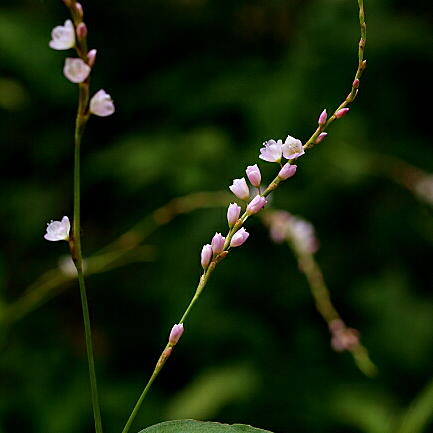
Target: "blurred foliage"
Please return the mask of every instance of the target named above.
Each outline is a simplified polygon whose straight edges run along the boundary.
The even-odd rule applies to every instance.
[[[426,384],[431,381],[433,358],[433,277],[431,269],[433,242],[432,207],[398,184],[398,178],[385,169],[392,156],[432,174],[433,166],[429,110],[425,108],[432,66],[432,4],[427,1],[366,0],[368,35],[366,56],[368,64],[359,95],[348,116],[332,126],[328,139],[302,159],[297,175],[274,195],[274,205],[309,219],[316,227],[322,246],[317,256],[336,305],[349,325],[357,328],[380,372],[376,379],[363,378],[348,355],[331,351],[328,332],[315,310],[307,285],[286,247],[273,245],[257,219],[248,224],[251,235],[246,246],[233,252],[221,265],[187,324],[184,338],[152,390],[137,420],[136,430],[175,416],[244,423],[282,433],[393,433],[411,403],[419,402],[415,423],[428,421],[433,403]],[[111,119],[91,119],[85,136],[83,154],[83,239],[85,255],[94,253],[155,209],[178,196],[200,191],[225,189],[247,166],[256,162],[261,141],[290,134],[302,139],[308,138],[323,107],[333,109],[348,92],[355,67],[358,32],[355,0],[187,0],[108,2],[97,0],[84,5],[90,45],[99,49],[92,88],[105,88],[114,98],[117,111]],[[72,137],[77,88],[61,76],[64,54],[47,48],[51,28],[67,19],[62,2],[19,0],[0,6],[0,138],[2,146],[0,289],[0,318],[5,305],[18,299],[26,288],[66,253],[66,245],[47,243],[42,237],[46,221],[72,213]],[[129,264],[88,278],[105,431],[119,431],[153,367],[173,323],[180,316],[200,275],[198,253],[215,231],[225,231],[225,209],[201,209],[178,218],[148,239],[155,252],[154,261]],[[78,290],[73,286],[9,327],[0,324],[0,433],[72,433],[93,431]],[[263,176],[269,178],[276,167],[262,163]],[[406,425],[400,432],[419,431]]]

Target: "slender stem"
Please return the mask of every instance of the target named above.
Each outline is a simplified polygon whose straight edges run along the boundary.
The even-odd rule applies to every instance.
[[[310,149],[316,144],[316,140],[320,134],[326,130],[329,126],[332,123],[337,119],[336,114],[338,111],[352,103],[357,95],[361,77],[366,67],[367,63],[364,59],[364,55],[367,38],[364,5],[364,0],[358,0],[360,34],[360,38],[358,46],[358,66],[352,83],[351,90],[344,100],[335,110],[324,125],[319,125],[315,131],[304,145],[304,149]]]
[[[161,370],[171,353],[174,347],[172,344],[168,343],[162,352],[160,357],[156,364],[153,372],[140,396],[135,405],[121,433],[128,433],[133,422],[136,417],[145,398],[151,386]],[[197,302],[217,264],[227,255],[228,251],[226,251],[215,257],[203,273],[196,288],[195,293],[183,314],[178,323],[183,324],[187,318],[195,303]]]
[[[95,428],[96,433],[102,433],[102,425],[97,385],[93,351],[91,329],[88,305],[83,273],[81,269],[78,273],[78,277],[83,314],[83,318],[85,330],[85,337],[87,353],[92,402],[94,418]]]
[[[103,433],[102,426],[94,360],[92,338],[89,311],[86,292],[83,270],[83,261],[81,247],[80,201],[80,156],[81,140],[88,117],[85,113],[87,108],[89,97],[89,81],[87,80],[79,85],[79,101],[75,129],[75,134],[74,139],[75,143],[74,160],[74,207],[73,230],[72,236],[70,242],[71,255],[77,270],[84,324],[86,349],[88,361],[91,395],[94,418],[95,428],[96,433]]]

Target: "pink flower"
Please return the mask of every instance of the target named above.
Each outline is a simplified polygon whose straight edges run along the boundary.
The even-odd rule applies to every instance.
[[[289,135],[288,135],[286,139],[284,144],[282,146],[283,156],[287,159],[289,160],[297,158],[303,155],[305,152],[301,141]]]
[[[246,211],[248,215],[252,215],[260,211],[267,203],[267,202],[266,198],[260,195],[257,195],[248,205],[246,209]]]
[[[237,197],[243,200],[247,200],[248,199],[250,194],[248,186],[244,177],[239,179],[234,179],[232,184],[229,188]]]
[[[201,264],[204,270],[205,269],[208,267],[208,266],[212,258],[213,253],[212,248],[213,247],[209,244],[207,244],[202,247],[201,256]]]
[[[231,247],[235,247],[240,246],[246,241],[249,236],[249,233],[243,228],[242,228],[234,234],[231,240],[230,245]]]
[[[44,236],[45,239],[49,241],[58,241],[62,240],[69,241],[70,223],[68,216],[64,216],[61,221],[51,221],[47,226],[46,233]]]
[[[175,324],[172,328],[172,329],[169,336],[169,344],[171,344],[173,346],[177,344],[182,335],[184,331],[184,327],[183,324]]]
[[[252,185],[258,188],[260,187],[261,179],[261,173],[259,168],[256,163],[255,165],[247,167],[246,172],[247,176],[249,180]]]
[[[345,107],[347,108],[343,108],[339,110],[335,113],[335,117],[338,119],[342,118],[345,114],[346,115],[349,110],[349,108]]]
[[[71,20],[66,20],[63,26],[56,26],[52,31],[51,36],[51,40],[48,45],[53,49],[58,50],[66,50],[75,47],[75,30],[73,24]]]
[[[297,165],[291,165],[290,163],[286,163],[281,169],[278,174],[278,177],[283,180],[285,180],[295,175],[297,169]]]
[[[272,139],[263,143],[264,147],[260,149],[260,153],[259,158],[266,161],[271,162],[280,162],[282,155],[282,140],[276,141]]]
[[[115,110],[113,102],[110,95],[106,93],[102,88],[91,98],[90,103],[90,112],[98,116],[105,117],[113,114]]]
[[[327,119],[327,112],[325,108],[320,115],[318,120],[318,124],[321,126],[322,126],[326,123]]]
[[[86,80],[91,70],[91,69],[82,59],[78,58],[66,58],[64,67],[63,72],[67,79],[74,83],[80,83]]]
[[[237,221],[239,219],[241,208],[238,204],[234,203],[231,203],[228,207],[227,214],[227,218],[229,227],[231,228]]]
[[[212,239],[211,243],[213,254],[220,254],[223,250],[225,241],[225,237],[222,236],[221,233],[215,233],[214,237]]]

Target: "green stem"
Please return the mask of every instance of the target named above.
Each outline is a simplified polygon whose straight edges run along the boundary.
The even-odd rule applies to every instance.
[[[82,307],[85,332],[85,337],[87,353],[92,402],[94,418],[95,428],[96,433],[102,433],[102,424],[100,410],[95,368],[92,341],[91,329],[88,305],[83,273],[81,269],[78,273],[78,277],[80,292]]]
[[[135,405],[121,433],[128,433],[133,422],[136,417],[147,394],[151,386],[161,370],[171,353],[174,346],[168,343],[162,353],[155,367],[153,372]],[[183,324],[187,318],[192,308],[199,298],[216,266],[227,254],[229,252],[224,252],[220,255],[215,257],[211,262],[201,277],[198,284],[194,295],[178,323]]]
[[[70,242],[71,255],[77,270],[84,324],[86,349],[88,362],[92,403],[96,433],[102,433],[102,425],[95,370],[90,320],[83,270],[83,261],[81,247],[80,201],[80,156],[81,140],[88,117],[85,113],[86,111],[89,99],[89,81],[87,80],[79,85],[79,101],[75,129],[75,134],[74,139],[75,143],[74,160],[74,206],[73,229],[72,236]]]

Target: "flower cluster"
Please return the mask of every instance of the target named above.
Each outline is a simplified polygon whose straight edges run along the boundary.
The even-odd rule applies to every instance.
[[[65,2],[71,10],[74,21],[67,19],[63,25],[55,26],[51,33],[51,40],[48,45],[55,50],[67,50],[73,48],[75,49],[79,57],[66,57],[63,72],[66,78],[73,83],[79,84],[87,81],[95,63],[96,57],[96,50],[94,49],[87,51],[86,45],[87,31],[87,25],[82,21],[83,13],[83,9],[80,3],[76,2]],[[115,110],[113,102],[109,94],[101,89],[92,97],[88,108],[88,112],[95,115],[104,117],[113,114]]]
[[[234,179],[232,183],[229,187],[230,191],[239,199],[247,202],[244,215],[240,218],[241,206],[236,203],[232,203],[228,206],[227,213],[227,221],[230,230],[226,238],[219,233],[215,234],[210,244],[206,244],[202,247],[201,256],[201,264],[205,271],[213,259],[218,257],[226,250],[230,247],[236,247],[242,245],[247,239],[249,235],[245,228],[241,227],[246,218],[257,213],[265,207],[267,203],[266,194],[261,194],[261,187],[262,177],[261,172],[257,164],[247,166],[245,171],[247,179],[254,188],[251,191],[245,177]],[[293,160],[301,156],[305,153],[304,148],[300,140],[294,138],[288,135],[284,143],[280,140],[268,140],[260,150],[259,158],[269,162],[276,162],[281,163],[282,155],[289,161]],[[288,162],[281,167],[277,177],[281,181],[285,180],[293,176],[296,172],[297,166]],[[251,197],[254,191],[255,195]]]

